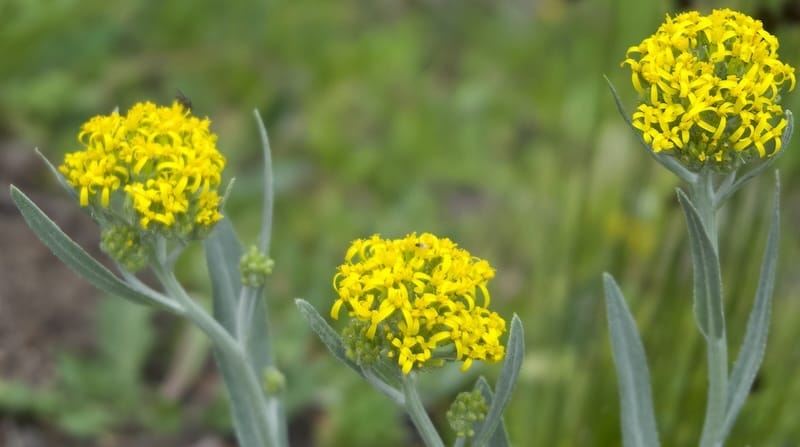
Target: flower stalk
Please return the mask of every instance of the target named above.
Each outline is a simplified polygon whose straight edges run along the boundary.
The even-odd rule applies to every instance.
[[[149,102],[136,104],[124,115],[117,112],[94,117],[84,124],[78,138],[83,149],[66,155],[64,162],[58,169],[45,160],[59,182],[82,208],[86,209],[101,228],[101,249],[111,256],[118,265],[120,277],[109,271],[73,241],[20,191],[12,186],[12,197],[31,228],[62,260],[98,288],[137,303],[161,307],[189,320],[211,339],[216,360],[230,397],[234,426],[239,443],[243,447],[288,446],[287,426],[280,397],[284,379],[274,364],[263,286],[274,262],[267,257],[272,215],[271,162],[266,162],[266,211],[261,233],[261,252],[255,247],[245,255],[232,226],[221,212],[222,200],[217,191],[226,159],[216,149],[216,135],[209,131],[210,120],[195,118],[185,105],[177,101],[170,107],[161,107]],[[196,238],[204,241],[209,272],[214,290],[213,315],[191,298],[175,276],[173,266],[187,244]],[[137,278],[134,272],[147,267],[153,270],[165,292],[153,290]]]
[[[709,312],[697,312],[698,318],[708,315],[708,321],[699,323],[706,342],[709,386],[705,418],[700,443],[701,447],[719,446],[728,392],[728,359],[723,300],[720,286],[715,289],[713,282],[719,282],[719,267],[718,233],[716,214],[717,210],[714,201],[715,196],[713,172],[703,169],[694,184],[689,185],[689,199],[691,203],[683,207],[694,206],[699,220],[700,226],[710,244],[710,253],[704,253],[702,249],[693,251],[695,269],[694,282],[695,296],[698,301],[695,307],[706,306]],[[703,238],[703,234],[697,234],[697,227],[689,223],[691,239]],[[699,272],[699,268],[712,271]],[[703,331],[704,326],[711,329]],[[692,219],[688,214],[686,219]]]
[[[405,408],[415,426],[423,441],[427,447],[444,447],[444,444],[436,429],[426,411],[418,393],[416,387],[416,374],[413,373],[408,375],[404,375],[401,379],[403,394],[405,397]]]
[[[640,94],[640,103],[629,120],[612,86],[617,105],[628,123],[639,135],[646,150],[661,164],[688,184],[687,192],[678,189],[678,200],[686,217],[694,271],[694,313],[698,327],[706,342],[708,367],[708,398],[700,443],[701,447],[717,447],[722,445],[744,401],[763,357],[767,336],[777,254],[778,210],[778,182],[772,223],[755,301],[743,346],[732,372],[729,368],[719,252],[717,212],[738,188],[771,165],[788,144],[793,125],[791,112],[780,106],[781,92],[795,87],[794,69],[778,59],[776,38],[764,30],[761,22],[734,11],[722,8],[705,17],[694,11],[668,17],[655,34],[629,49],[622,64],[630,67],[632,84]],[[613,278],[607,274],[604,278],[611,337],[621,394],[623,435],[626,447],[658,444],[646,358],[635,323]]]

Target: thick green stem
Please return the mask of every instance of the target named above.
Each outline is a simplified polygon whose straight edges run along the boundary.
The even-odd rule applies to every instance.
[[[700,443],[701,447],[714,447],[721,446],[721,435],[725,414],[729,379],[727,345],[726,335],[723,327],[720,337],[710,333],[706,336],[709,384],[708,397],[705,419]],[[695,183],[690,186],[690,197],[698,212],[705,230],[717,256],[717,263],[719,258],[718,233],[716,214],[717,207],[714,201],[715,194],[712,173],[705,171],[700,173]],[[719,302],[719,308],[724,309],[723,303]],[[723,296],[716,297],[721,301]]]
[[[270,416],[276,413],[267,402],[259,379],[247,359],[244,347],[186,293],[171,271],[161,268],[154,268],[155,273],[166,290],[167,294],[175,299],[184,308],[186,316],[192,321],[210,338],[221,355],[221,360],[231,364],[240,377],[235,386],[241,387],[246,391],[242,395],[248,396],[247,402],[232,402],[232,405],[242,405],[252,417],[255,425],[260,427],[261,445],[266,445],[278,447],[286,445],[279,433],[276,419]]]
[[[401,378],[403,392],[405,397],[405,407],[414,424],[427,447],[444,447],[444,443],[436,430],[425,409],[416,389],[415,377],[412,373]]]
[[[715,251],[718,255],[718,237],[716,213],[717,208],[714,203],[714,197],[713,174],[709,171],[702,171],[699,175],[695,183],[691,184],[689,195],[691,200],[696,207],[708,236],[714,247]]]

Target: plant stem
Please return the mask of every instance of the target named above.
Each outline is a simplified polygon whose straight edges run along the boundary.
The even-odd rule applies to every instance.
[[[723,443],[721,438],[728,390],[728,368],[727,343],[724,326],[720,337],[710,334],[706,336],[709,385],[707,406],[702,435],[700,443],[701,447],[718,447]],[[715,194],[713,183],[713,174],[709,171],[702,171],[690,189],[690,197],[698,212],[705,230],[717,256],[717,262],[719,262],[718,233],[716,214],[717,206],[714,202]],[[723,303],[719,303],[719,308],[723,310]],[[721,294],[718,298],[722,300]]]
[[[401,377],[402,387],[405,398],[405,407],[426,446],[431,447],[444,447],[444,443],[435,428],[427,413],[416,389],[416,382],[414,372],[408,375]]]
[[[243,405],[252,416],[255,425],[259,427],[261,444],[277,447],[285,445],[278,433],[277,421],[271,416],[277,412],[271,411],[261,385],[260,381],[246,357],[246,353],[242,344],[232,336],[200,306],[191,298],[176,279],[173,272],[167,270],[162,267],[154,267],[153,270],[166,290],[167,294],[175,299],[184,308],[186,317],[195,323],[212,341],[222,356],[221,360],[233,365],[233,370],[238,371],[239,377],[236,386],[243,388],[246,392],[241,394],[249,397],[246,402],[232,402],[233,405]]]

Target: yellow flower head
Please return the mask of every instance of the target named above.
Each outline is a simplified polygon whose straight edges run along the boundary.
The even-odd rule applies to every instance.
[[[137,103],[124,116],[116,112],[109,115],[96,116],[84,124],[78,137],[83,149],[66,155],[64,162],[59,169],[65,176],[68,183],[78,191],[81,207],[90,206],[99,215],[112,220],[121,217],[126,223],[146,232],[159,232],[183,237],[207,230],[223,217],[218,210],[220,198],[217,192],[225,160],[216,147],[217,136],[209,131],[210,121],[197,119],[177,101],[170,107],[161,107],[149,102]]]
[[[504,348],[499,339],[506,330],[506,322],[496,313],[488,310],[490,298],[486,283],[495,275],[487,261],[472,256],[447,238],[440,238],[428,233],[418,235],[414,233],[402,239],[386,240],[378,236],[354,241],[345,256],[345,263],[340,266],[333,282],[339,297],[332,306],[331,316],[336,319],[344,305],[353,320],[366,325],[365,337],[383,345],[385,354],[395,360],[405,375],[413,369],[441,365],[443,358],[433,351],[452,353],[451,358],[463,361],[462,370],[468,369],[474,359],[495,363],[504,357]]]
[[[779,102],[782,89],[792,90],[795,85],[794,69],[777,58],[778,40],[764,29],[761,22],[741,13],[721,8],[704,17],[697,12],[689,12],[667,17],[656,33],[628,50],[623,64],[631,67],[633,87],[641,94],[641,102],[633,116],[633,126],[641,131],[644,139],[654,152],[668,151],[693,171],[708,166],[721,170],[732,169],[754,158],[770,157],[781,149],[781,137],[787,123]]]

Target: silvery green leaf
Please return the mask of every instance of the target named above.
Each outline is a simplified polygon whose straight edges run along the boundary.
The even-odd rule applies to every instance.
[[[503,419],[502,418],[499,424],[494,431],[492,435],[489,439],[488,445],[491,447],[509,447],[511,446]],[[494,398],[494,395],[489,384],[482,375],[475,383],[475,389],[479,390],[487,404],[490,406]],[[476,423],[474,426],[476,433],[481,423]]]
[[[606,303],[613,356],[616,368],[621,400],[621,420],[624,444],[627,447],[650,447],[659,445],[646,357],[643,345],[633,318],[619,288],[611,275],[604,273],[603,277]]]
[[[722,439],[726,438],[733,425],[748,395],[753,382],[763,359],[768,336],[771,313],[771,303],[774,285],[777,260],[780,219],[779,203],[780,199],[780,186],[779,177],[776,170],[776,185],[772,220],[760,274],[754,305],[749,318],[746,333],[743,340],[743,344],[733,369],[728,387],[728,396],[722,432]]]
[[[261,290],[242,286],[239,264],[243,251],[230,219],[226,218],[218,222],[212,232],[204,241],[206,259],[212,284],[214,318],[235,338],[239,338],[241,344],[246,353],[246,358],[258,378],[274,363],[270,335],[266,301]],[[259,415],[259,405],[253,404],[251,408],[247,406],[250,391],[241,385],[241,380],[225,361],[223,351],[215,348],[215,356],[224,381],[232,399],[231,403],[234,425],[241,445],[252,445],[242,441],[243,437],[249,440],[261,435],[263,420],[278,421],[275,427],[276,435],[285,440],[286,436],[281,403],[278,399],[264,395],[270,415]],[[237,320],[237,313],[242,302],[252,303],[246,323]]]
[[[480,446],[487,445],[502,424],[502,414],[511,397],[525,354],[523,325],[516,313],[511,320],[509,337],[506,348],[505,359],[495,389],[495,394],[483,423],[475,435],[473,445]]]
[[[694,309],[697,322],[702,333],[707,339],[712,338],[716,340],[724,338],[725,334],[724,312],[722,306],[722,289],[720,269],[717,253],[695,206],[686,194],[682,190],[677,190],[678,199],[683,209],[687,221],[694,271]]]
[[[345,349],[341,338],[338,333],[334,330],[316,310],[312,305],[303,299],[297,298],[295,301],[296,306],[308,323],[312,330],[320,339],[335,357],[355,371],[364,378],[364,373],[358,365],[347,357]]]
[[[58,182],[63,189],[68,192],[73,199],[77,202],[79,201],[79,195],[77,191],[68,183],[66,179],[60,171],[40,152],[38,148],[36,148],[35,151],[38,156],[42,159]]]
[[[176,313],[180,313],[178,306],[166,298],[148,295],[143,293],[120,279],[90,255],[67,235],[34,203],[23,193],[19,189],[12,185],[10,191],[13,201],[22,214],[28,225],[45,245],[49,247],[56,257],[66,264],[82,277],[101,290],[109,294],[118,296],[140,304],[148,304],[162,306]]]
[[[268,445],[266,440],[271,438],[266,431],[264,421],[265,415],[261,414],[260,405],[256,400],[261,397],[253,396],[247,387],[237,385],[243,382],[242,371],[237,370],[238,361],[226,359],[226,354],[224,350],[214,347],[213,351],[217,366],[226,385],[226,389],[230,397],[232,418],[237,440],[240,446],[264,446]]]
[[[242,247],[236,234],[230,219],[226,217],[219,221],[212,232],[204,241],[205,255],[212,286],[214,318],[231,334],[236,334],[236,314],[240,295],[242,287],[239,266],[240,259],[242,255]]]
[[[608,77],[604,76],[612,94],[619,112],[625,121],[637,136],[646,153],[655,159],[659,163],[683,180],[689,183],[693,183],[697,175],[689,170],[673,157],[658,153],[657,154],[643,138],[640,131],[634,127],[632,122],[619,97],[618,93]]]
[[[272,161],[270,145],[266,129],[257,108],[254,113],[258,125],[260,140],[261,140],[264,160],[264,190],[261,234],[259,246],[260,251],[266,255],[269,255],[271,232],[273,217],[274,191],[274,178],[272,168]]]

